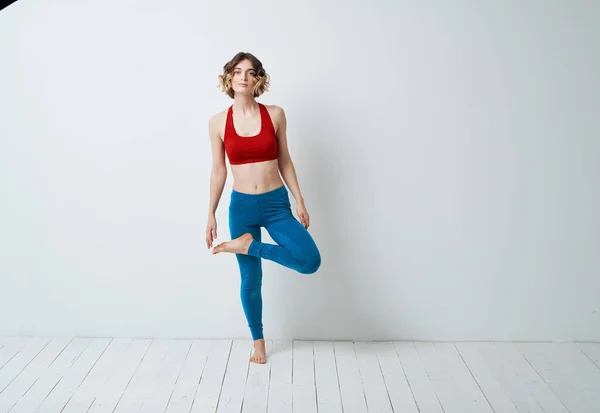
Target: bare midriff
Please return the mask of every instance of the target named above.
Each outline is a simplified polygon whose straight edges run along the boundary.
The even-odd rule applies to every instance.
[[[273,160],[236,165],[231,165],[231,169],[233,177],[233,189],[236,191],[249,194],[259,194],[271,191],[284,185],[279,172],[278,159]]]

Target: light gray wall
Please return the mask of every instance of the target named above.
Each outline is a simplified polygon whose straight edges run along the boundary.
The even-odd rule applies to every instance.
[[[290,147],[311,218],[311,232],[322,250],[323,264],[317,275],[303,276],[265,261],[263,285],[265,334],[269,338],[467,340],[600,340],[600,209],[599,76],[600,3],[588,1],[444,1],[304,2],[117,1],[21,0],[0,13],[0,334],[185,337],[250,337],[239,301],[239,273],[233,255],[213,256],[204,246],[210,164],[207,118],[232,102],[215,87],[222,65],[240,50],[257,54],[272,77],[271,90],[258,101],[283,106],[288,116]],[[232,183],[230,174],[218,212],[219,241],[228,239],[227,208]]]

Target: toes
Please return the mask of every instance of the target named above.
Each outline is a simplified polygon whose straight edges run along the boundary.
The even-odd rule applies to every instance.
[[[254,355],[250,357],[250,361],[255,363],[262,364],[266,364],[266,358],[267,357],[258,355]]]

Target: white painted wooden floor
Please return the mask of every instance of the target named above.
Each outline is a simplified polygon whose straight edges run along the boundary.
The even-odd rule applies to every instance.
[[[270,357],[266,366],[248,362],[252,344],[251,340],[181,340],[0,337],[0,412],[22,413],[45,412],[83,413],[94,412],[136,413],[141,412],[269,412],[273,413],[436,412],[600,412],[600,343],[476,343],[267,341],[267,350]]]

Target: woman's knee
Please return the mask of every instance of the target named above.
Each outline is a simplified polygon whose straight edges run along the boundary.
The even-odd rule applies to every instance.
[[[240,265],[241,279],[241,285],[240,285],[242,293],[249,293],[261,290],[262,284],[262,269],[260,264],[257,260],[253,260],[248,262],[244,265]],[[241,256],[242,259],[247,256]]]
[[[319,252],[320,251],[316,250],[306,257],[301,266],[299,266],[298,271],[303,274],[312,274],[316,272],[320,268],[321,262],[321,257]]]

